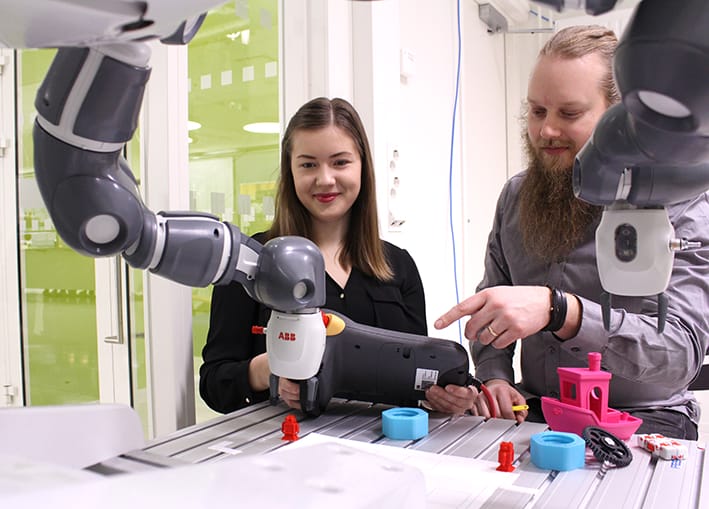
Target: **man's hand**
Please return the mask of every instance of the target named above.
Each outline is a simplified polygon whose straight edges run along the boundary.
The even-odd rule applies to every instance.
[[[484,384],[492,395],[497,407],[496,415],[502,418],[509,419],[514,419],[520,423],[524,421],[528,414],[527,410],[515,412],[512,409],[513,405],[524,405],[526,402],[524,396],[505,380],[497,379],[491,379]]]
[[[435,385],[426,390],[426,400],[429,404],[431,409],[439,412],[457,415],[462,415],[468,410],[475,415],[479,415],[476,403],[479,395],[478,390],[471,386],[466,387],[449,384],[445,388]]]
[[[478,340],[483,344],[489,344],[496,348],[502,349],[521,338],[524,338],[539,331],[548,324],[550,317],[551,291],[545,286],[497,286],[484,289],[455,306],[437,320],[434,325],[436,329],[442,329],[464,316],[471,316],[465,327],[465,337],[471,340]]]

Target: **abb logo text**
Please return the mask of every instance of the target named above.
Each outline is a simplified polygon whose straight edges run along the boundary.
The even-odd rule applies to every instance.
[[[280,332],[278,336],[278,339],[286,341],[296,341],[296,335],[295,333],[285,332]]]

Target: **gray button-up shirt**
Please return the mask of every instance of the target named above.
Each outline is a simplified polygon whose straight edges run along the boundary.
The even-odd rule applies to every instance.
[[[702,247],[675,253],[674,267],[666,294],[669,300],[664,334],[657,331],[657,298],[613,296],[610,331],[604,330],[599,299],[602,289],[596,264],[594,237],[597,223],[590,228],[583,242],[561,263],[545,263],[526,253],[519,228],[519,191],[525,171],[508,180],[499,198],[492,231],[489,237],[485,262],[485,275],[477,290],[498,285],[550,285],[579,296],[582,307],[582,323],[576,337],[560,343],[551,332],[539,332],[521,340],[522,389],[532,395],[559,397],[558,367],[586,367],[589,351],[602,353],[602,368],[612,373],[609,395],[609,406],[616,409],[669,408],[685,413],[696,423],[699,418],[699,408],[693,394],[686,389],[701,367],[709,340],[709,201],[707,193],[667,208],[676,237],[701,242]],[[471,349],[478,379],[486,380],[497,378],[514,382],[512,361],[517,341],[502,351],[472,340]]]

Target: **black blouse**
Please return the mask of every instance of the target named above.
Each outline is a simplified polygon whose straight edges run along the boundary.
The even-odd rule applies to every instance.
[[[203,363],[200,369],[200,396],[215,411],[226,413],[268,399],[268,390],[256,392],[252,391],[248,379],[248,367],[252,358],[266,351],[265,335],[255,335],[250,332],[253,325],[266,326],[270,313],[269,309],[250,298],[240,284],[232,283],[225,286],[214,286],[211,300],[210,323],[206,344],[202,352]],[[382,282],[353,268],[344,289],[326,274],[326,308],[340,313],[361,324],[392,330],[423,335],[427,335],[424,289],[416,264],[408,252],[382,240],[387,259],[394,274],[392,281]],[[262,235],[256,234],[257,241]]]

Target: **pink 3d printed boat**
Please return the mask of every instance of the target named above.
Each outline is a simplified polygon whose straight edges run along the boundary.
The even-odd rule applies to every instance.
[[[602,428],[623,440],[629,439],[642,423],[642,419],[608,407],[609,381],[613,375],[600,369],[601,353],[592,352],[588,354],[589,368],[557,368],[560,386],[560,400],[547,397],[541,397],[541,406],[546,422],[553,431],[568,432],[581,436],[585,427],[592,426]]]

